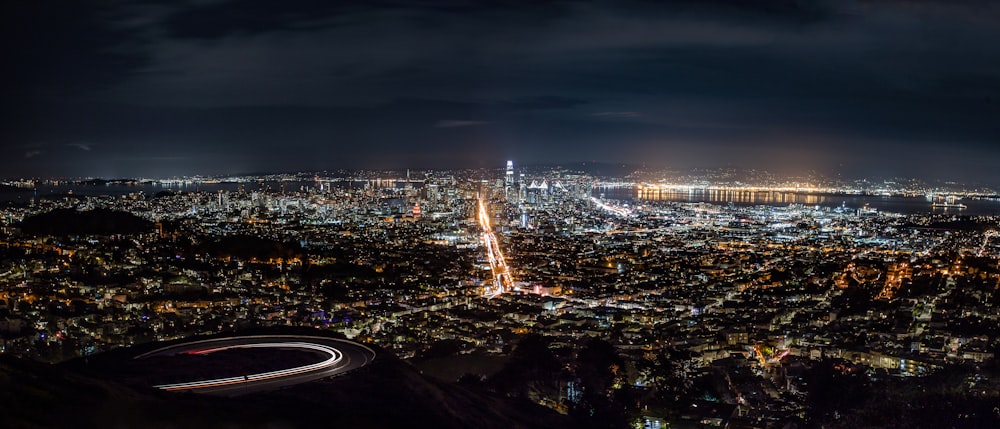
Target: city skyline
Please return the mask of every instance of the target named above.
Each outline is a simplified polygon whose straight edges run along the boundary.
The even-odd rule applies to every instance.
[[[0,427],[222,427],[645,428],[717,427],[721,428],[1000,427],[1000,43],[1000,2],[985,0],[279,0],[81,0],[65,2],[23,1],[5,5],[0,22],[5,65],[0,74],[0,355]]]
[[[33,418],[39,427],[65,427],[68,416],[94,426],[137,426],[159,421],[188,424],[192,398],[210,400],[210,413],[198,420],[222,426],[250,410],[297,427],[336,417],[366,427],[396,427],[403,420],[430,427],[446,427],[438,422],[493,422],[483,427],[670,427],[713,423],[719,427],[767,427],[772,421],[804,427],[864,427],[883,420],[907,427],[997,427],[1000,280],[1000,196],[924,188],[890,188],[875,182],[873,188],[832,190],[806,183],[683,185],[593,175],[560,167],[524,169],[514,160],[496,160],[491,170],[436,171],[428,175],[378,171],[342,176],[287,175],[117,183],[49,181],[20,181],[0,202],[0,370],[11,375],[0,382],[16,401],[0,417],[6,428]],[[63,395],[51,412],[37,418],[38,392]],[[498,422],[496,407],[507,407],[521,416]],[[415,407],[385,407],[386,403],[412,403],[420,397],[427,401]],[[456,393],[427,395],[428,386]],[[132,412],[129,400],[149,404]]]
[[[160,177],[282,171],[382,168],[492,168],[496,159],[515,159],[522,164],[601,161],[681,168],[732,165],[794,175],[811,170],[850,176],[904,176],[995,184],[998,165],[1000,50],[995,44],[1000,6],[986,2],[813,2],[771,1],[749,5],[738,2],[556,2],[467,5],[450,2],[415,6],[389,2],[329,5],[325,2],[251,3],[83,2],[54,8],[28,3],[16,4],[4,19],[3,32],[13,66],[4,71],[2,169],[10,176]]]

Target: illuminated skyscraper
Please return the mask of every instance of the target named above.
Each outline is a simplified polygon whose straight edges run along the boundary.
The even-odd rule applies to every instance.
[[[506,165],[505,184],[504,190],[506,200],[511,198],[511,192],[514,188],[514,177],[513,161],[508,160]]]
[[[527,193],[527,184],[525,178],[525,173],[520,173],[518,183],[519,188],[518,197],[518,202],[521,203],[525,201]]]

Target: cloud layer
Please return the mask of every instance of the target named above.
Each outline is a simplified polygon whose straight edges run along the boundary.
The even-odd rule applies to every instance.
[[[747,163],[759,168],[841,170],[859,174],[930,174],[987,180],[1000,164],[1000,72],[1000,6],[992,2],[904,1],[667,1],[419,2],[411,4],[390,1],[348,2],[251,0],[242,2],[77,2],[55,9],[36,2],[18,2],[1,18],[0,37],[13,67],[3,68],[3,170],[16,175],[165,175],[309,168],[473,166],[491,158],[529,162],[604,160],[656,163],[681,167]],[[53,142],[44,156],[25,156],[24,144],[36,141]]]

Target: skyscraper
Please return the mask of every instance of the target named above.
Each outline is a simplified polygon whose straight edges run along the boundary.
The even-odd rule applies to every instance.
[[[518,199],[517,197],[519,203],[523,203],[525,201],[527,193],[527,188],[526,190],[527,185],[524,173],[520,173],[518,183],[519,188],[518,195]]]
[[[510,194],[513,189],[514,185],[514,176],[513,161],[508,159],[506,166],[505,182],[504,193],[506,199],[510,199],[511,194]]]

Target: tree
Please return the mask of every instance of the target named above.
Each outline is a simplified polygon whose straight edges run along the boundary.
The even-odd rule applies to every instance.
[[[575,371],[583,391],[581,400],[571,408],[573,414],[587,419],[596,427],[624,427],[627,423],[625,411],[631,400],[630,390],[624,384],[624,363],[613,346],[605,340],[591,339],[577,355]]]
[[[561,365],[550,348],[553,339],[535,334],[530,334],[522,338],[512,352],[510,361],[496,374],[491,378],[490,382],[499,392],[515,396],[526,397],[533,392],[555,390]]]

